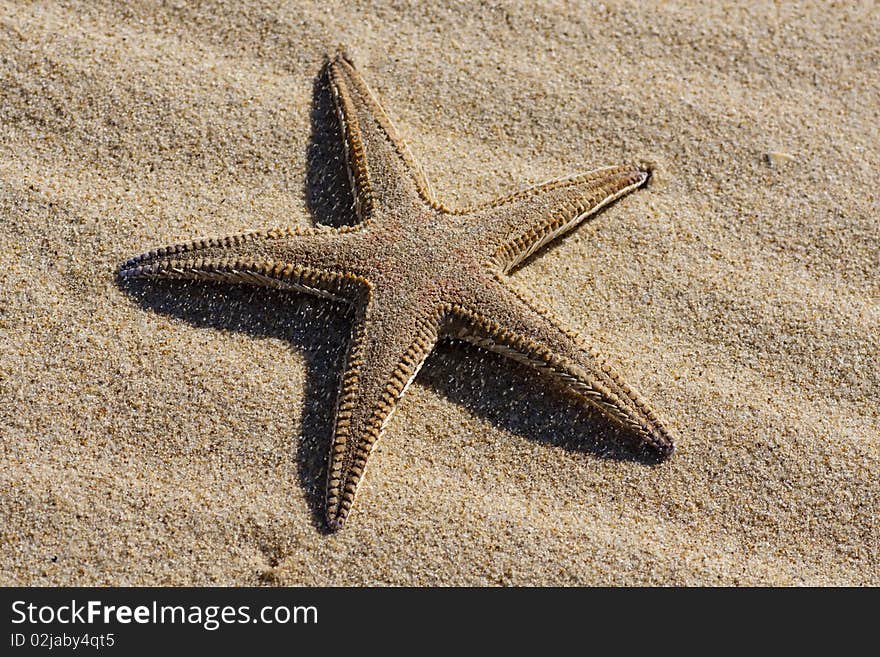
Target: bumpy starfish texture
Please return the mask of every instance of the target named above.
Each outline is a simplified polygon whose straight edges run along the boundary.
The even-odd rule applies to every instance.
[[[303,292],[348,302],[354,309],[352,336],[337,406],[335,433],[329,457],[326,494],[327,525],[340,529],[349,514],[369,456],[406,388],[413,380],[439,338],[459,338],[524,362],[555,378],[578,397],[622,427],[638,441],[664,456],[673,451],[673,438],[655,413],[588,344],[530,299],[505,284],[506,274],[530,255],[615,200],[646,184],[650,172],[633,165],[608,167],[535,186],[494,201],[462,209],[450,209],[436,199],[415,160],[351,61],[341,52],[327,62],[327,71],[344,139],[359,223],[349,227],[300,229],[282,228],[201,240],[155,250],[122,263],[119,273],[122,278],[175,278],[246,284]]]

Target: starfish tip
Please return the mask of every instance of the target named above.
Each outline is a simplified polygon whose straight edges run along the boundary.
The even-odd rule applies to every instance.
[[[635,162],[631,165],[637,170],[638,170],[642,178],[641,183],[642,186],[647,187],[651,182],[657,168],[656,161],[642,159]]]
[[[675,451],[676,447],[674,440],[667,432],[655,438],[657,439],[651,443],[653,448],[659,458],[665,460],[671,457]]]
[[[346,63],[351,65],[351,58],[346,47],[342,44],[337,44],[334,48],[327,51],[325,55],[326,65],[331,65],[335,63]]]
[[[128,281],[136,277],[135,274],[138,266],[139,258],[130,258],[119,265],[115,272],[117,280],[121,282]]]
[[[343,527],[345,523],[345,516],[341,515],[333,514],[328,514],[326,519],[327,525],[328,530],[332,533],[340,531]]]

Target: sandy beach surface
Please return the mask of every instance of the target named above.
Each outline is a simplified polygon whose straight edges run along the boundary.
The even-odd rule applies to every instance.
[[[259,2],[0,2],[0,584],[413,584],[417,585],[634,584],[880,584],[880,186],[880,15],[870,3],[651,3]],[[597,166],[644,159],[656,166],[652,185],[617,202],[518,271],[512,279],[595,343],[660,412],[678,436],[677,452],[653,464],[626,447],[602,418],[584,412],[525,367],[473,348],[441,345],[409,390],[374,453],[347,526],[333,535],[322,528],[324,467],[348,325],[331,304],[270,290],[166,282],[122,290],[114,275],[121,260],[164,244],[273,226],[350,222],[328,96],[319,76],[325,55],[343,43],[445,201],[461,205]]]

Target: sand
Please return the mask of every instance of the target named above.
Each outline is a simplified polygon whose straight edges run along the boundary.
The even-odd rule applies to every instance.
[[[880,17],[871,7],[818,3],[707,8],[700,3],[505,3],[248,3],[1,2],[0,16],[0,584],[489,584],[880,584],[880,245],[880,154]],[[462,205],[586,168],[641,159],[657,166],[651,186],[616,203],[516,273],[514,281],[595,342],[662,414],[680,439],[672,459],[652,465],[625,448],[602,418],[585,414],[523,367],[470,347],[441,346],[412,385],[372,458],[349,523],[336,535],[321,529],[324,455],[332,432],[333,402],[348,326],[331,304],[267,290],[169,283],[122,291],[113,274],[121,260],[164,243],[278,225],[349,221],[333,193],[332,136],[317,78],[324,54],[342,42],[380,97],[441,198]]]

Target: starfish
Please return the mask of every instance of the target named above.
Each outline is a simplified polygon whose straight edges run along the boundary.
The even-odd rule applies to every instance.
[[[352,333],[337,404],[334,435],[327,464],[326,517],[330,530],[341,528],[350,512],[369,457],[399,401],[440,338],[462,339],[528,364],[557,380],[580,400],[599,411],[641,444],[665,457],[673,451],[673,438],[654,411],[585,340],[553,318],[547,310],[506,283],[506,274],[532,254],[617,199],[646,184],[651,171],[636,165],[611,166],[540,184],[499,199],[461,209],[451,209],[436,199],[423,173],[368,86],[343,51],[328,58],[326,69],[343,137],[358,222],[348,227],[273,228],[159,248],[122,263],[119,278],[171,278],[253,285],[312,294],[348,303],[353,312]]]

